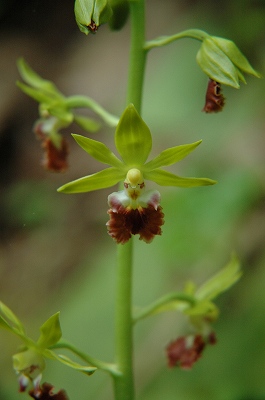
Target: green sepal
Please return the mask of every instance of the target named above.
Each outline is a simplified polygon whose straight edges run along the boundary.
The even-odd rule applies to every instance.
[[[24,326],[17,316],[12,312],[10,308],[7,307],[4,303],[0,302],[0,325],[1,327],[9,330],[12,331],[17,334],[18,333],[22,335],[23,337],[25,334],[25,330]]]
[[[41,326],[40,331],[41,333],[39,338],[37,342],[37,345],[42,348],[46,348],[51,346],[58,342],[60,339],[62,335],[59,318],[59,312],[58,312],[52,316]]]
[[[227,290],[238,281],[242,274],[239,261],[237,257],[233,255],[229,263],[219,272],[207,281],[196,291],[195,295],[196,299],[201,300],[211,300],[217,297],[221,293]]]
[[[19,81],[16,82],[16,83],[19,88],[26,94],[30,97],[37,101],[37,102],[46,104],[48,106],[53,100],[54,99],[50,97],[52,96],[46,92],[42,91],[38,90],[40,89],[33,88]]]
[[[68,357],[64,356],[66,355],[57,354],[54,352],[48,349],[46,349],[43,353],[46,358],[50,358],[51,359],[56,360],[67,366],[72,368],[78,371],[85,373],[86,375],[90,375],[94,373],[97,369],[96,367],[90,366],[84,366],[78,363],[73,361]]]
[[[191,144],[181,145],[170,148],[167,149],[163,151],[156,157],[147,163],[146,163],[142,169],[144,171],[150,171],[154,169],[158,168],[162,166],[168,166],[173,164],[183,159],[198,146],[202,141],[201,140]]]
[[[101,125],[99,122],[91,118],[74,114],[74,122],[80,126],[83,129],[88,132],[96,132],[100,129]]]
[[[89,27],[93,21],[97,27],[102,24],[108,22],[112,15],[112,11],[110,5],[108,4],[108,0],[76,0],[74,7],[75,18],[78,26],[81,32],[87,34],[91,32]]]
[[[120,181],[125,179],[125,174],[118,169],[114,167],[110,167],[94,174],[80,178],[74,181],[68,183],[60,187],[57,191],[65,193],[78,193],[89,192],[95,190],[107,188],[112,186],[116,184]]]
[[[109,26],[111,30],[118,30],[122,29],[126,22],[128,18],[129,14],[129,1],[127,0],[109,0],[109,3],[112,9],[113,14],[108,22]]]
[[[239,83],[239,79],[237,69],[229,58],[219,47],[211,37],[207,37],[207,38],[203,40],[202,44],[197,54],[196,59],[199,65],[204,72],[213,80],[226,85],[236,88],[240,87]]]
[[[234,42],[224,38],[211,36],[212,39],[216,44],[227,56],[238,69],[243,71],[244,72],[252,75],[258,78],[262,77],[261,76],[250,64],[247,59],[241,52]]]
[[[154,169],[156,170],[146,172],[144,173],[144,177],[149,180],[153,181],[159,185],[164,186],[173,186],[186,188],[193,187],[213,185],[213,184],[217,183],[216,181],[206,178],[191,178],[181,177],[164,170],[160,169]]]
[[[148,127],[139,115],[132,103],[131,103],[125,110],[121,117],[115,132],[115,143],[116,147],[124,162],[128,167],[133,167],[142,166],[145,162],[151,150],[152,146],[152,139],[150,131]]]
[[[109,1],[107,0],[94,0],[94,6],[93,19],[97,26],[98,26],[107,22],[108,22],[112,15],[112,10],[109,4]]]
[[[106,145],[101,142],[82,136],[83,135],[72,134],[73,138],[75,139],[79,146],[83,148],[90,155],[97,160],[102,163],[107,164],[120,169],[124,167],[124,165]]]
[[[33,70],[30,67],[23,58],[21,58],[17,60],[17,66],[20,74],[24,81],[29,85],[35,88],[45,92],[48,94],[58,97],[61,97],[62,95],[57,88],[51,81],[47,80],[46,80],[41,77]]]

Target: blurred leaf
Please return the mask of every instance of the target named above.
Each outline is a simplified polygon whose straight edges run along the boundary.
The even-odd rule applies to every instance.
[[[237,257],[233,255],[229,263],[219,272],[211,278],[206,282],[196,291],[195,296],[198,300],[211,300],[218,296],[221,293],[227,290],[238,281],[242,274],[239,261]]]

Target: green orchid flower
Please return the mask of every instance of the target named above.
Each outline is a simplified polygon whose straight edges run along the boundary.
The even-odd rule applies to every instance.
[[[104,143],[78,135],[72,135],[77,143],[89,154],[97,160],[110,166],[96,173],[78,179],[64,185],[58,189],[59,192],[72,193],[88,192],[113,186],[119,182],[124,181],[124,190],[112,193],[108,197],[110,221],[107,223],[109,235],[118,243],[124,244],[130,239],[132,234],[140,234],[140,240],[150,243],[156,235],[161,235],[161,226],[164,222],[162,209],[159,205],[160,195],[158,191],[145,191],[145,179],[153,181],[158,184],[164,186],[192,187],[215,184],[213,180],[205,178],[184,178],[164,170],[159,167],[172,165],[185,157],[199,145],[201,141],[189,144],[177,146],[165,150],[153,159],[147,162],[152,146],[152,137],[149,129],[137,112],[134,106],[130,104],[123,113],[117,127],[115,134],[115,143],[117,150],[121,157],[120,160]]]
[[[78,179],[64,185],[58,189],[59,192],[70,193],[76,193],[87,192],[110,187],[125,179],[128,173],[132,169],[136,169],[140,171],[144,179],[153,181],[159,185],[164,186],[192,187],[208,185],[214,185],[216,181],[206,178],[187,178],[176,175],[160,168],[160,167],[172,165],[185,157],[199,145],[202,141],[198,141],[194,143],[176,146],[163,151],[156,157],[150,161],[146,162],[152,147],[152,137],[149,129],[131,103],[126,109],[121,117],[115,133],[115,145],[121,157],[121,160],[103,143],[79,135],[73,134],[74,139],[84,150],[94,158],[104,164],[110,165],[110,167],[98,172]]]

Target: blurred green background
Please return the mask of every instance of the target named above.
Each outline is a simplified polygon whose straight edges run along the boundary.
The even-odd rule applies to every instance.
[[[218,341],[217,345],[206,349],[203,357],[190,372],[167,369],[164,349],[170,341],[185,332],[185,319],[173,312],[141,322],[135,332],[137,400],[183,399],[188,400],[265,400],[265,340],[264,306],[265,302],[265,162],[265,81],[249,77],[240,90],[225,88],[226,105],[222,113],[211,115],[202,114],[207,79],[196,64],[195,57],[200,43],[185,39],[167,47],[151,51],[148,59],[144,92],[143,115],[153,134],[153,155],[167,147],[203,139],[201,146],[173,169],[177,174],[185,176],[208,177],[219,181],[214,187],[187,189],[160,188],[165,216],[164,233],[149,246],[135,239],[134,299],[136,305],[144,305],[170,290],[181,290],[187,279],[201,283],[228,262],[231,251],[236,251],[242,262],[244,274],[238,284],[216,301],[222,314],[214,327]],[[0,4],[0,72],[0,285],[0,297],[25,323],[34,338],[38,336],[38,327],[51,315],[60,309],[63,336],[93,355],[111,361],[113,356],[113,331],[115,276],[115,245],[106,233],[108,189],[89,194],[69,195],[57,194],[56,188],[71,180],[98,170],[99,165],[87,156],[69,137],[70,132],[83,133],[75,126],[65,131],[70,147],[70,168],[65,174],[57,175],[44,171],[40,165],[42,151],[32,132],[32,125],[38,117],[37,105],[14,86],[18,76],[15,64],[17,58],[23,56],[31,66],[45,78],[53,80],[66,95],[81,93],[94,98],[113,113],[120,114],[125,105],[129,34],[129,24],[119,33],[110,32],[107,26],[101,27],[96,35],[87,37],[81,34],[75,25],[72,0],[60,2],[33,0],[26,2],[2,0]],[[147,39],[191,28],[203,29],[214,35],[232,39],[248,57],[255,68],[264,75],[265,47],[265,1],[215,1],[148,0],[147,5]],[[112,389],[107,377],[99,371],[89,378],[48,360],[44,380],[66,390],[71,400],[112,400]],[[27,395],[19,394],[11,358],[20,343],[6,332],[0,331],[0,400],[26,399]],[[105,127],[94,137],[113,147],[113,131]]]

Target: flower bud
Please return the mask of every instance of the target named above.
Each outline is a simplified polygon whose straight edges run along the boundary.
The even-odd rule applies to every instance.
[[[112,10],[109,4],[108,0],[76,0],[74,8],[75,16],[77,24],[81,32],[85,33],[86,35],[90,32],[95,33],[100,25],[104,23],[108,22],[112,15]]]

